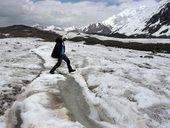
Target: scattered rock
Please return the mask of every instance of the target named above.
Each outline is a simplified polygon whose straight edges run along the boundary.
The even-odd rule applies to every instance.
[[[92,91],[99,86],[97,85],[92,86],[88,87],[88,89]]]
[[[11,50],[7,50],[7,52],[13,52]]]
[[[145,56],[143,57],[145,58],[155,58],[152,56],[147,56],[149,55]]]
[[[151,54],[157,54],[157,51],[155,50],[150,51],[153,53]]]
[[[153,59],[155,57],[148,55],[144,56],[140,56],[140,58],[146,58]]]
[[[73,49],[70,51],[75,52],[77,52]]]
[[[144,64],[137,64],[137,66],[141,68],[152,69],[152,66],[151,65],[147,63],[142,63]]]

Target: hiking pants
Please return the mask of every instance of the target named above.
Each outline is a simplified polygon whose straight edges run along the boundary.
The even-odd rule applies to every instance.
[[[58,58],[58,61],[51,70],[53,73],[61,64],[63,59],[67,64],[68,70],[69,71],[73,70],[72,69],[72,67],[71,67],[69,58],[64,54],[63,57]]]

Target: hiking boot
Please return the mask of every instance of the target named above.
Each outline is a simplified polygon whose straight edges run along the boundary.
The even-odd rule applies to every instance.
[[[71,69],[70,71],[69,69],[69,73],[77,71],[75,69]]]
[[[54,71],[50,71],[49,73],[51,74],[55,74]]]

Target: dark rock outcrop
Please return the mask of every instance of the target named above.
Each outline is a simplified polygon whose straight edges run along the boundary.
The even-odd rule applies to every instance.
[[[160,28],[165,25],[165,26],[169,26],[170,24],[170,2],[166,4],[165,4],[159,12],[153,15],[150,19],[146,24],[146,27],[141,31],[146,31],[151,34],[155,33],[155,32],[159,31]],[[169,28],[166,28],[166,29],[160,32],[159,34],[163,34],[167,32],[168,32]]]

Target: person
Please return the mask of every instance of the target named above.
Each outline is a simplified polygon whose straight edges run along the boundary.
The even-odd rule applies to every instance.
[[[54,66],[50,71],[50,74],[54,74],[56,69],[61,65],[63,59],[67,64],[69,74],[70,73],[76,71],[75,69],[71,69],[73,68],[71,67],[69,58],[66,56],[65,51],[65,43],[64,45],[65,38],[63,38],[59,36],[59,38],[58,36],[55,40],[56,43],[55,46],[51,55],[51,57],[56,58],[58,58],[58,60],[56,64]]]

